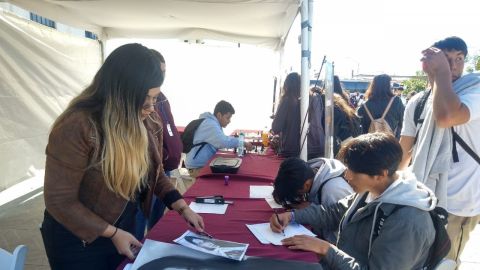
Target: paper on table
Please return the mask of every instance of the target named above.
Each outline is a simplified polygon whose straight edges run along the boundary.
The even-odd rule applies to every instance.
[[[247,228],[251,231],[260,243],[265,244],[270,244],[270,241],[269,241],[262,236],[261,232],[257,231],[255,225],[252,225],[246,224]]]
[[[204,259],[208,259],[215,258],[215,256],[191,249],[180,245],[167,243],[156,241],[150,239],[146,239],[130,270],[136,270],[145,264],[156,259],[165,257],[170,256],[183,256],[193,258]]]
[[[290,224],[285,228],[284,233],[285,231],[285,236],[281,233],[277,233],[273,232],[270,228],[270,223],[262,223],[258,224],[246,225],[250,230],[263,245],[266,242],[276,245],[282,245],[281,241],[285,238],[291,237],[297,235],[303,235],[316,236],[312,232],[303,226],[304,225],[294,223]]]
[[[279,204],[275,202],[276,201],[272,198],[274,197],[269,197],[271,198],[265,198],[266,201],[272,209],[284,208],[282,206],[282,205]]]
[[[251,186],[250,187],[250,198],[267,198],[272,197],[273,190],[274,190],[273,186],[257,186],[253,185]]]
[[[196,213],[201,213],[220,214],[225,214],[228,204],[205,204],[201,203],[191,202],[189,206]]]

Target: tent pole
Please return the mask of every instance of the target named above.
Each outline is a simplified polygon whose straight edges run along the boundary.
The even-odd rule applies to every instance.
[[[302,50],[301,67],[301,83],[300,106],[300,115],[306,115],[308,110],[309,100],[310,69],[310,58],[311,54],[309,37],[311,36],[311,18],[308,17],[311,16],[311,12],[309,12],[310,0],[303,0],[301,3],[301,46]],[[308,122],[306,123],[301,123],[301,126],[304,126],[302,133],[298,139],[300,140],[300,145],[302,145],[303,138],[307,136],[307,132],[309,128]],[[301,150],[300,156],[303,160],[307,160],[307,153],[308,143],[307,140]],[[308,121],[302,119],[300,121]],[[312,10],[314,5],[311,5]]]

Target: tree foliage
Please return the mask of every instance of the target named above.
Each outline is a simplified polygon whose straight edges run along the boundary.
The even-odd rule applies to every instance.
[[[422,71],[416,71],[416,76],[402,82],[403,86],[404,84],[405,89],[403,92],[404,96],[405,95],[413,91],[418,92],[425,90],[427,87],[427,78],[424,72]]]
[[[465,60],[466,65],[466,70],[469,74],[470,73],[477,71],[480,71],[480,54],[472,54],[474,55],[469,55]]]

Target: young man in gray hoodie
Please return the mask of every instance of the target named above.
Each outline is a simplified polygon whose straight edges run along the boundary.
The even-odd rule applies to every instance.
[[[429,212],[435,208],[437,200],[433,192],[422,184],[417,182],[413,174],[396,171],[402,157],[401,147],[393,136],[380,133],[363,134],[351,140],[340,150],[339,157],[347,167],[345,178],[356,193],[343,199],[334,205],[328,206],[316,205],[289,213],[280,214],[278,219],[274,214],[270,220],[272,231],[279,232],[291,222],[310,223],[314,228],[339,230],[337,246],[320,239],[303,235],[296,236],[283,240],[283,244],[290,248],[315,252],[321,258],[320,263],[327,269],[421,269],[427,260],[430,248],[435,240],[435,230]],[[383,219],[377,223],[378,218]]]
[[[314,204],[328,206],[336,203],[354,192],[343,177],[346,168],[340,161],[335,159],[319,158],[312,159],[307,162],[299,158],[292,157],[285,160],[281,164],[279,170],[275,179],[274,186],[273,196],[276,202],[288,208],[295,209],[300,209],[310,207]],[[329,230],[313,231],[321,238],[331,243],[336,243],[336,235],[337,229]]]

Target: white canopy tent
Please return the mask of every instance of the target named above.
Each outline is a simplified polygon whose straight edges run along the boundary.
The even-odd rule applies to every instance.
[[[139,0],[133,1],[127,0],[10,0],[7,1],[48,18],[96,33],[103,40],[114,38],[172,38],[188,40],[205,39],[221,40],[265,46],[275,49],[280,49],[297,14],[302,0]]]
[[[14,106],[9,110],[0,110],[0,154],[0,169],[3,174],[0,180],[0,191],[21,181],[31,175],[32,166],[36,169],[43,169],[44,159],[44,151],[50,126],[69,100],[89,83],[102,59],[101,45],[91,40],[76,38],[12,16],[4,12],[0,14],[0,71],[0,93],[0,106],[7,104]],[[312,2],[297,0],[139,0],[135,1],[123,0],[8,0],[3,2],[10,3],[56,21],[96,33],[102,42],[112,38],[171,38],[187,40],[198,40],[209,39],[251,44],[270,48],[274,50],[281,50],[294,20],[302,6],[302,12],[307,12],[302,19],[302,28],[309,28],[308,14],[312,15]],[[302,51],[302,96],[308,101],[309,65],[304,62],[309,60],[310,48],[303,46]],[[308,42],[308,31],[302,31],[302,42]],[[307,102],[302,102],[302,112],[306,111]],[[18,114],[15,108],[22,108],[22,114]],[[306,152],[301,154],[306,159]]]

